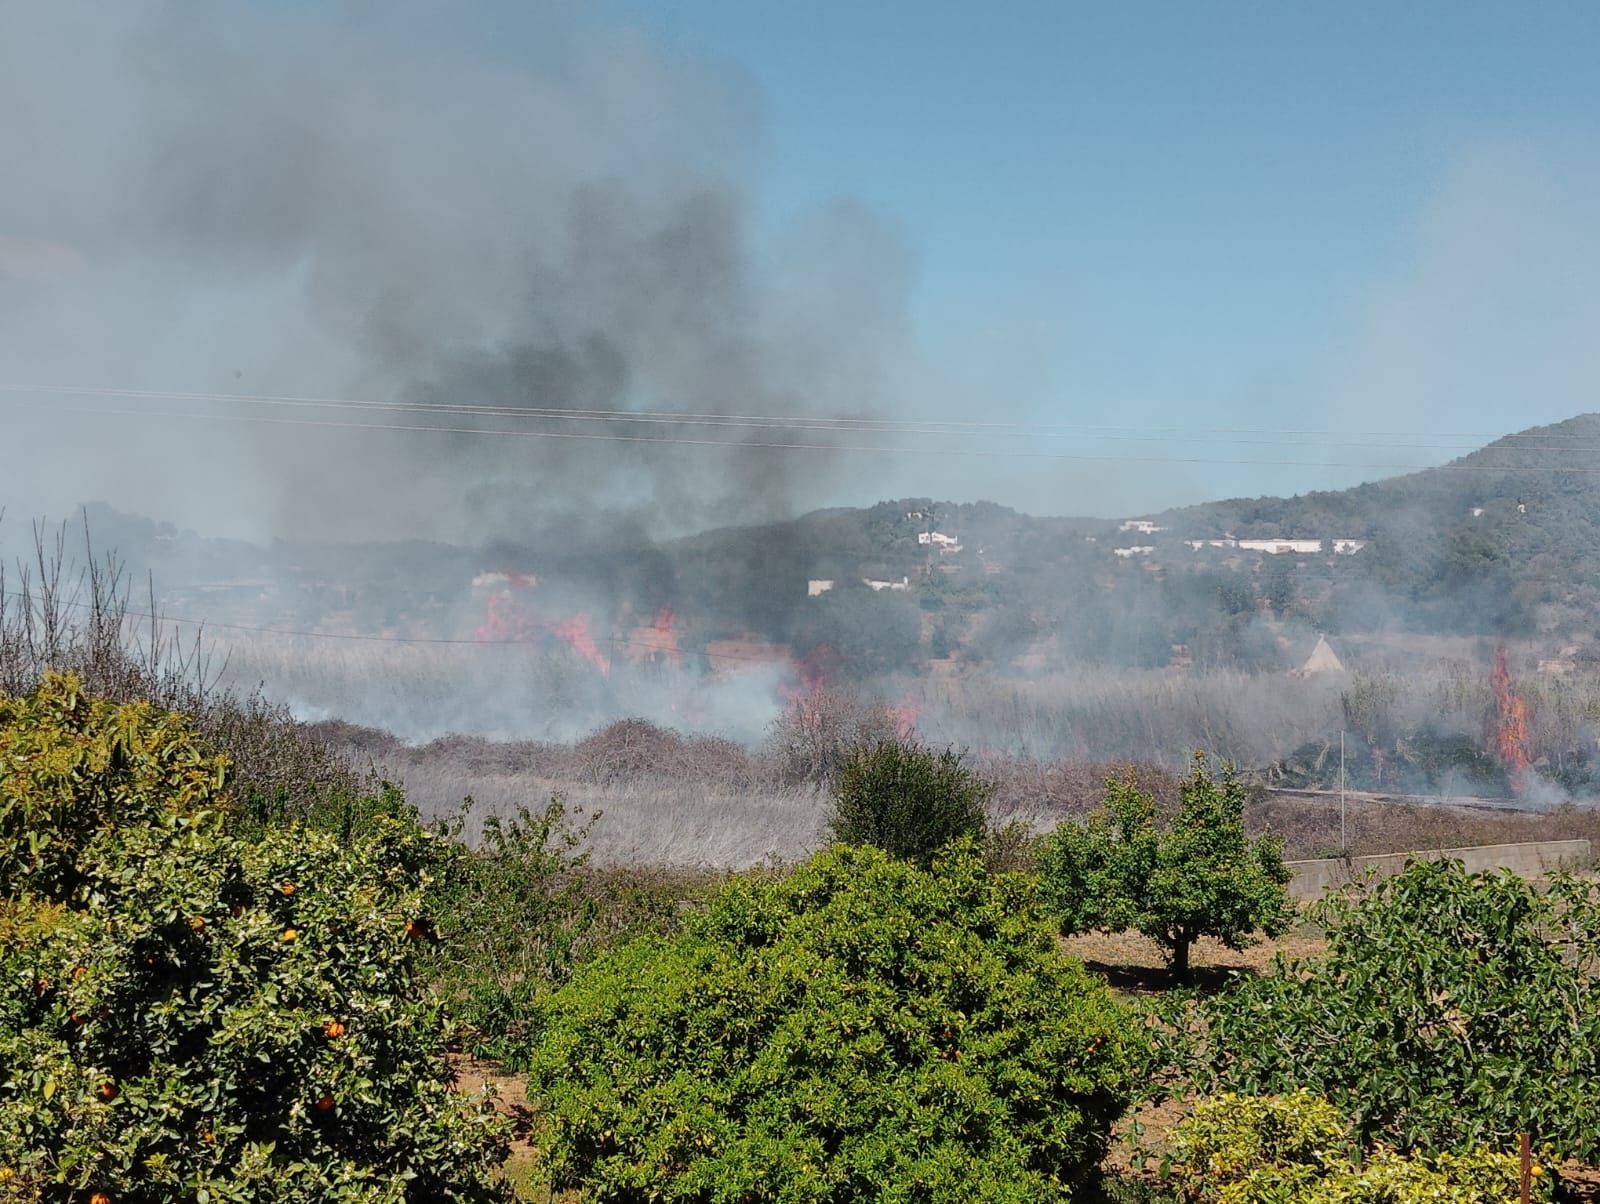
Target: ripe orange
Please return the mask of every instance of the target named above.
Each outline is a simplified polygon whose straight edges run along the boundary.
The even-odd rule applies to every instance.
[[[295,885],[292,881],[285,880],[281,885],[280,890],[284,896],[293,896],[297,889]]]
[[[111,1204],[110,1198],[105,1192],[94,1192],[89,1199],[89,1204]]]
[[[318,1111],[325,1112],[331,1110],[334,1106],[334,1099],[329,1095],[325,1093],[316,1101],[315,1107]]]
[[[405,928],[405,934],[408,938],[417,939],[422,936],[422,927],[416,921],[407,921]]]
[[[204,917],[198,915],[191,918],[190,925],[193,931],[200,932],[204,930],[206,922]]]
[[[80,964],[73,969],[72,976],[75,981],[84,976],[87,972],[86,966]]]
[[[284,943],[289,943],[294,941],[298,935],[296,930],[293,927],[284,929],[280,939]]]
[[[325,1024],[323,1030],[325,1035],[330,1039],[336,1039],[342,1036],[345,1032],[346,1028],[341,1022],[334,1020]]]
[[[110,1080],[106,1080],[101,1083],[98,1089],[98,1093],[101,1099],[108,1102],[116,1098],[118,1094],[118,1090],[115,1084]]]

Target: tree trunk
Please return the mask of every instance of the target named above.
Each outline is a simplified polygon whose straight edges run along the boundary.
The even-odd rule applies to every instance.
[[[1185,934],[1180,934],[1173,943],[1172,970],[1177,979],[1187,986],[1191,981],[1190,952],[1192,938]]]

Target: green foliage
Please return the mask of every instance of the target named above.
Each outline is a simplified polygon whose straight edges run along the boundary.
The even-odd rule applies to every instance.
[[[1284,1096],[1253,1097],[1228,1094],[1202,1101],[1174,1131],[1168,1165],[1186,1200],[1218,1204],[1496,1204],[1517,1197],[1521,1165],[1517,1156],[1480,1149],[1464,1154],[1408,1158],[1382,1146],[1364,1159],[1356,1158],[1348,1119],[1335,1106],[1307,1091]],[[1534,1177],[1533,1200],[1549,1201],[1551,1177],[1541,1164]]]
[[[1134,1095],[1145,1045],[1137,1027],[1080,965],[1060,954],[1023,878],[985,873],[977,846],[965,841],[926,872],[867,847],[834,847],[783,878],[733,880],[675,939],[635,941],[581,970],[546,1004],[541,1038],[527,1056],[532,1088],[547,1100],[547,1129],[541,1139],[554,1185],[617,1201],[1031,1201],[1057,1197],[1090,1174],[1106,1149],[1109,1127]]]
[[[839,843],[871,845],[925,867],[938,851],[963,836],[981,838],[986,830],[986,806],[993,787],[967,766],[955,750],[935,751],[908,739],[881,739],[853,750],[839,769],[830,824],[830,838]]]
[[[1083,825],[1063,824],[1052,834],[1041,860],[1041,895],[1066,932],[1135,929],[1159,943],[1180,976],[1188,973],[1190,946],[1201,936],[1212,936],[1233,950],[1248,946],[1258,929],[1273,937],[1287,931],[1295,913],[1284,889],[1291,875],[1283,863],[1279,841],[1270,837],[1249,839],[1242,824],[1247,791],[1231,770],[1214,779],[1197,753],[1191,774],[1180,785],[1181,806],[1166,830],[1158,828],[1155,802],[1129,779],[1108,781],[1106,805]]]
[[[86,696],[76,677],[47,673],[35,694],[0,699],[0,892],[9,897],[26,893],[59,901],[72,894],[83,878],[82,856],[93,839],[116,824],[135,824],[214,803],[223,785],[228,761],[202,747],[190,734],[181,716],[159,714],[143,702],[116,705]]]
[[[498,1058],[525,1041],[535,1001],[569,979],[576,967],[611,945],[644,933],[667,933],[675,927],[681,903],[702,890],[700,877],[592,868],[581,845],[592,821],[575,825],[560,799],[553,799],[539,814],[522,807],[514,818],[486,817],[477,846],[470,850],[448,838],[449,869],[432,891],[441,939],[428,952],[428,973],[477,1054]],[[459,836],[462,816],[441,833],[449,838]]]
[[[1416,862],[1399,875],[1372,885],[1352,898],[1333,896],[1312,913],[1328,932],[1327,956],[1311,962],[1281,961],[1271,977],[1244,980],[1203,1006],[1206,1025],[1201,1082],[1253,1093],[1309,1089],[1349,1109],[1363,1142],[1380,1141],[1400,1149],[1453,1150],[1505,1145],[1527,1130],[1565,1156],[1600,1157],[1600,954],[1600,907],[1592,884],[1562,878],[1541,890],[1510,874],[1470,875],[1456,862]]]
[[[291,826],[241,840],[232,815],[217,809],[220,768],[182,721],[137,705],[110,707],[84,700],[75,679],[52,678],[32,697],[3,703],[7,805],[28,808],[53,849],[72,849],[71,863],[37,857],[6,877],[0,922],[0,1158],[17,1198],[65,1204],[101,1191],[120,1204],[184,1199],[230,1201],[486,1201],[502,1198],[494,1173],[505,1152],[502,1126],[485,1103],[453,1094],[444,1055],[449,1029],[422,991],[417,951],[431,925],[426,892],[439,864],[438,841],[412,824],[388,819],[348,845],[325,832]]]

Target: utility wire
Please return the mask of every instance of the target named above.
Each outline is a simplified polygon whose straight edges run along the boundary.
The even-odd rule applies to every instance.
[[[734,448],[870,453],[912,456],[937,455],[962,458],[1025,459],[1061,462],[1242,465],[1306,468],[1345,468],[1413,473],[1432,469],[1502,473],[1513,470],[1593,475],[1600,474],[1600,467],[1515,464],[1494,465],[1449,463],[1435,466],[1412,463],[1364,461],[1312,461],[1285,459],[1166,456],[1098,455],[964,447],[917,447],[875,444],[693,438],[674,436],[389,423],[372,423],[220,413],[114,409],[74,406],[65,412],[94,416],[172,419],[186,421],[236,422],[272,426],[292,426],[336,430],[367,430],[512,438],[530,438]]]
[[[968,434],[976,430],[1009,437],[1078,437],[1160,439],[1176,436],[1219,442],[1257,442],[1223,437],[1238,435],[1290,436],[1297,440],[1317,439],[1313,446],[1364,446],[1372,442],[1388,446],[1473,450],[1498,437],[1465,432],[1375,432],[1282,428],[1140,426],[886,418],[796,414],[788,415],[606,409],[478,404],[423,400],[380,400],[214,392],[190,392],[91,386],[0,384],[0,393],[104,397],[129,399],[219,402],[245,405],[372,410],[405,413],[434,413],[574,421],[716,426],[941,435]],[[1502,436],[1498,440],[1587,439],[1591,436],[1527,432]],[[1557,443],[1545,444],[1521,443],[1518,447],[1567,450]],[[1395,444],[1397,438],[1431,440],[1421,444]],[[1443,443],[1439,440],[1472,440],[1466,443]],[[1592,442],[1582,450],[1600,450]]]

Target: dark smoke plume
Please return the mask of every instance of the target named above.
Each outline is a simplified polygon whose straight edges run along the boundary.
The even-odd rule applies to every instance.
[[[886,413],[904,369],[910,256],[894,229],[845,200],[759,237],[746,190],[760,149],[749,86],[727,71],[666,55],[635,32],[600,29],[551,5],[354,6],[335,16],[254,5],[0,3],[0,161],[8,165],[0,212],[0,384],[79,384],[256,395],[395,399],[508,407],[791,416]],[[813,495],[838,465],[835,456],[748,447],[769,441],[831,442],[828,432],[777,433],[747,426],[608,423],[144,399],[49,398],[1,395],[15,433],[0,457],[12,506],[32,510],[100,496],[208,528],[259,536],[506,538],[579,512],[621,515],[652,535],[790,512],[797,483]],[[284,419],[636,436],[638,441],[408,432],[283,423]],[[646,441],[664,437],[739,443],[735,449]],[[159,411],[145,418],[86,410]]]

